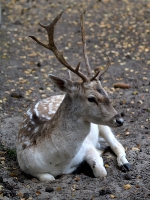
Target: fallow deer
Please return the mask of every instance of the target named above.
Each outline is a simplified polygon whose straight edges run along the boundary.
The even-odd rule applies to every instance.
[[[48,45],[42,43],[35,36],[30,36],[31,38],[44,47],[52,51],[61,64],[77,75],[82,79],[82,82],[76,82],[71,80],[58,77],[59,76],[49,75],[52,82],[62,91],[66,93],[66,95],[53,96],[49,98],[40,101],[34,106],[28,110],[18,135],[17,148],[17,155],[20,168],[26,173],[38,178],[41,181],[53,181],[57,175],[73,173],[72,172],[77,168],[79,164],[85,161],[89,164],[93,171],[95,177],[103,177],[107,175],[101,154],[100,145],[100,136],[104,138],[116,155],[117,157],[118,166],[126,170],[130,170],[130,165],[126,157],[125,151],[122,145],[117,140],[109,127],[119,127],[123,125],[124,121],[113,107],[105,90],[102,86],[100,81],[100,77],[108,68],[110,64],[109,59],[105,70],[102,72],[99,71],[95,74],[93,74],[89,63],[86,51],[85,29],[84,20],[84,12],[81,16],[81,32],[82,38],[84,59],[88,75],[86,75],[80,71],[80,61],[75,69],[67,62],[62,53],[55,44],[54,39],[54,29],[63,12],[62,12],[48,25],[39,24],[47,31],[49,41]]]

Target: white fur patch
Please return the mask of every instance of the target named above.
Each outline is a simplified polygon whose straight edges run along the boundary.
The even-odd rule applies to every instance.
[[[39,127],[36,127],[33,132],[33,133],[37,133],[39,129]]]
[[[31,120],[32,118],[32,113],[30,108],[27,112],[27,114],[30,118]]]
[[[36,114],[36,116],[40,116],[39,115],[38,107],[40,102],[38,102],[35,106],[34,110]]]

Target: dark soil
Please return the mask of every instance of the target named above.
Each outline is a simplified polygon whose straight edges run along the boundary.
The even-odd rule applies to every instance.
[[[0,199],[30,199],[41,200],[46,199],[57,200],[68,200],[73,199],[86,200],[111,199],[115,198],[119,200],[123,199],[136,200],[150,199],[150,88],[150,0],[88,0],[84,1],[76,0],[53,1],[47,0],[40,1],[22,0],[1,0],[2,4],[2,21],[0,31],[0,69],[1,73],[0,80],[0,118],[1,122],[0,139],[1,143],[0,148]],[[41,41],[47,43],[46,32],[37,24],[40,22],[45,24],[52,20],[63,9],[64,13],[56,28],[56,42],[61,50],[62,48],[69,62],[76,64],[80,59],[83,62],[79,20],[80,12],[87,9],[86,16],[86,26],[87,50],[91,65],[94,68],[99,67],[103,69],[107,61],[108,56],[111,58],[112,64],[109,70],[102,78],[102,84],[107,90],[117,110],[124,115],[125,125],[120,128],[114,129],[114,133],[126,149],[127,157],[132,165],[132,170],[128,172],[123,172],[118,169],[115,155],[108,149],[103,156],[108,174],[105,179],[92,177],[86,173],[87,165],[82,165],[82,173],[78,174],[64,175],[49,183],[42,183],[38,180],[23,173],[19,168],[16,157],[15,144],[20,122],[22,121],[24,114],[31,105],[41,99],[60,93],[54,92],[48,77],[49,73],[56,74],[64,77],[68,77],[67,70],[61,66],[52,53],[37,44],[27,36],[34,35],[41,39]],[[114,89],[113,84],[117,82],[124,82],[132,86],[128,89]]]

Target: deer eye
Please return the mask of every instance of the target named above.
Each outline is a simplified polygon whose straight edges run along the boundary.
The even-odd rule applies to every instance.
[[[88,97],[88,101],[91,102],[95,102],[97,104],[95,97]]]

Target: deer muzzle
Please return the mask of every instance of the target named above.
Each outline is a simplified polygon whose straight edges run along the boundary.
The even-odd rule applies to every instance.
[[[116,115],[110,119],[109,124],[109,126],[114,127],[119,127],[123,125],[124,123],[124,121],[122,117],[118,114]]]
[[[115,125],[118,126],[118,127],[123,125],[124,123],[124,121],[122,117],[118,114],[114,117],[114,119]]]

